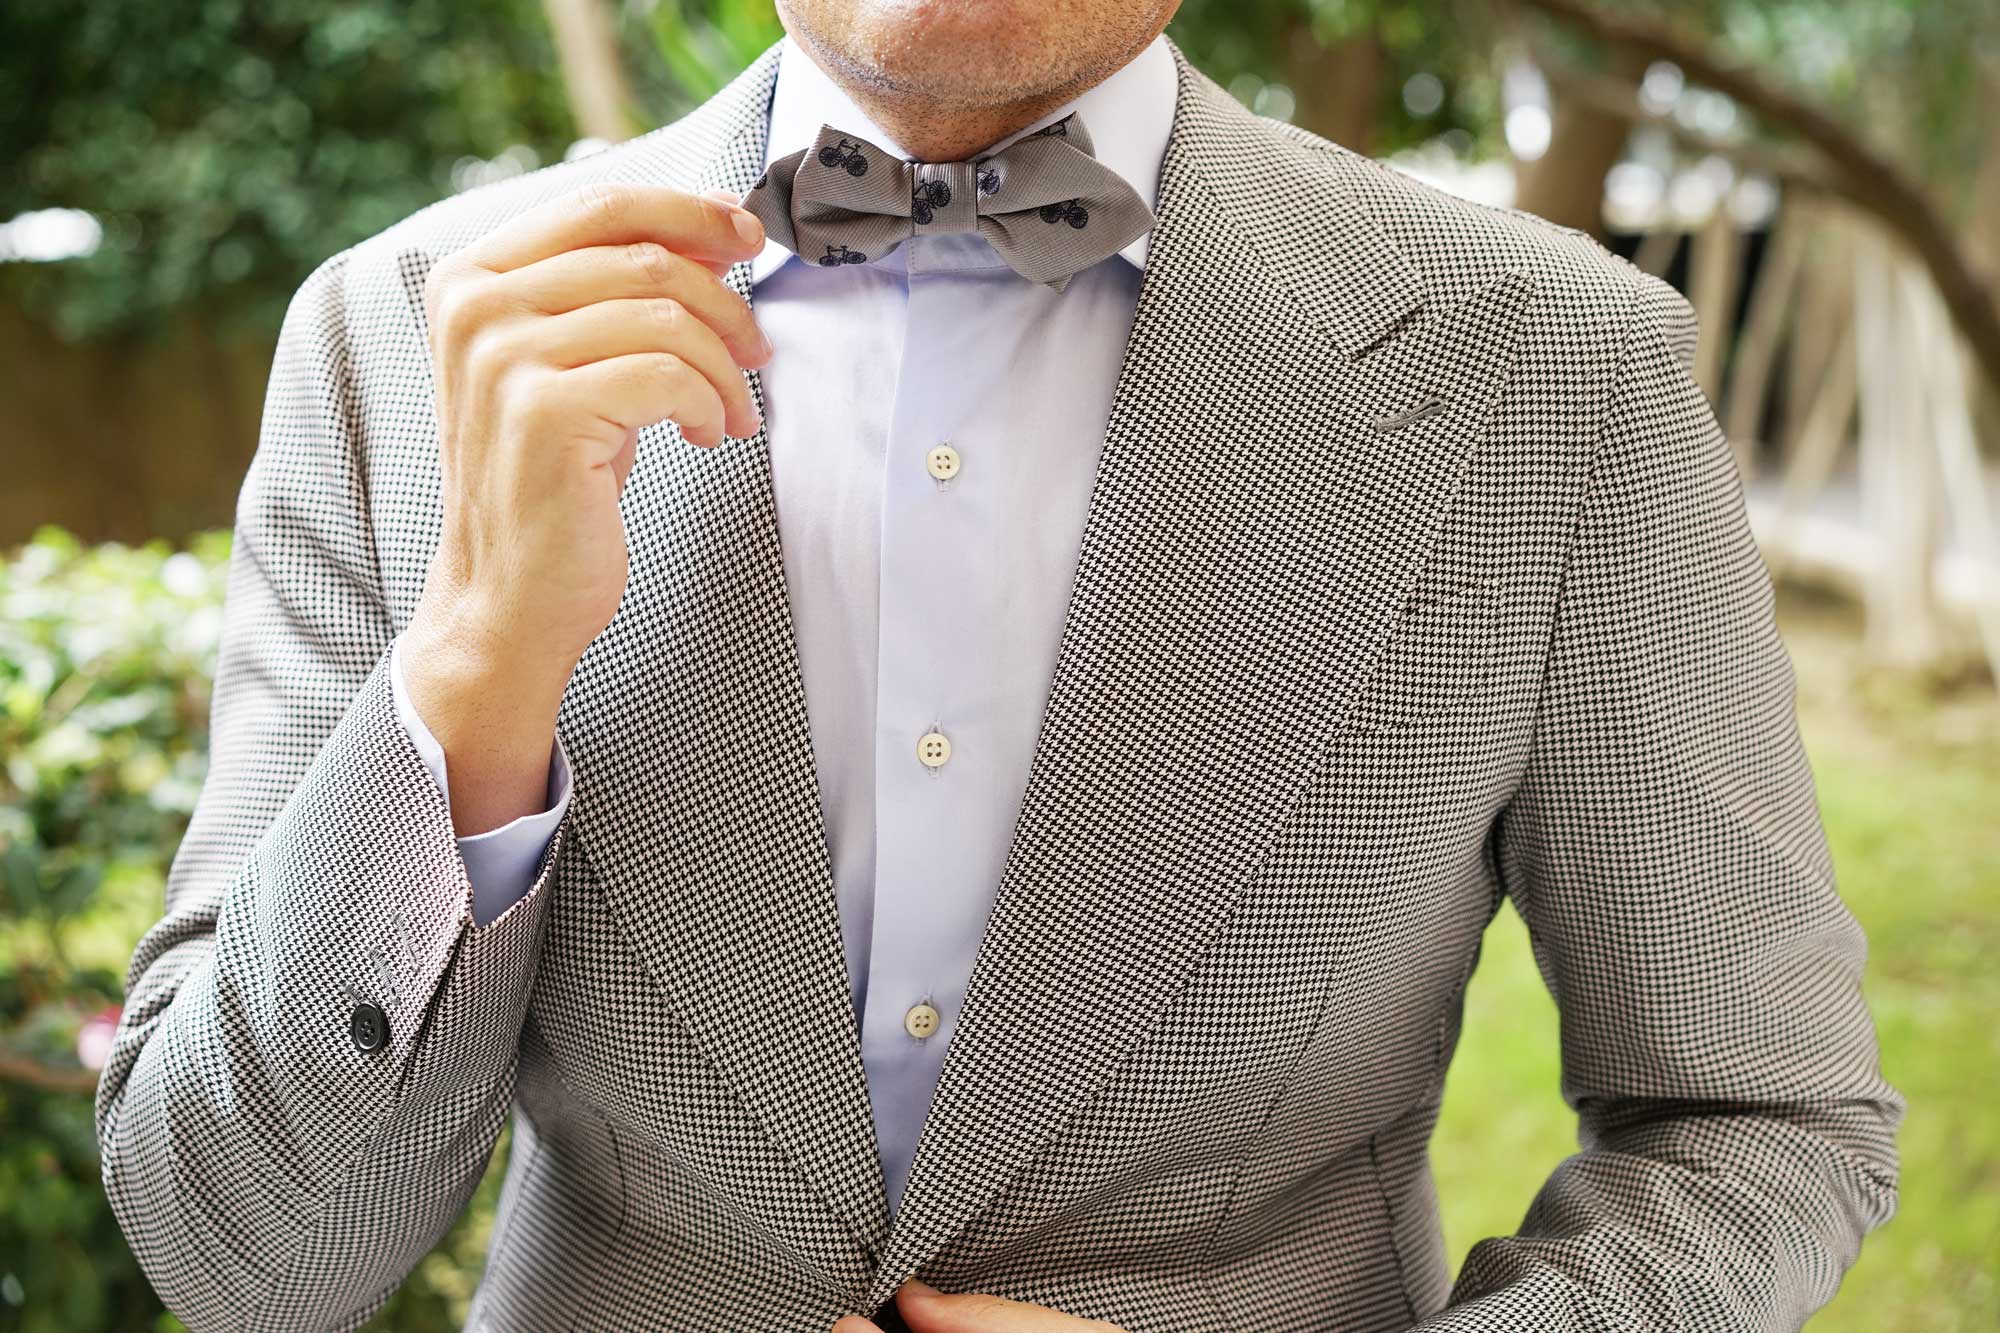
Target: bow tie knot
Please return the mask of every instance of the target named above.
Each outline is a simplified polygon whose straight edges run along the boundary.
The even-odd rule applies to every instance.
[[[966,161],[934,163],[899,160],[866,140],[824,125],[812,146],[774,161],[742,203],[763,222],[771,238],[804,260],[831,268],[883,257],[913,236],[973,232],[983,235],[1002,259],[1027,278],[1061,291],[1073,273],[1116,253],[1151,227],[1152,214],[1130,185],[1096,159],[1080,119],[1073,114],[993,154]]]

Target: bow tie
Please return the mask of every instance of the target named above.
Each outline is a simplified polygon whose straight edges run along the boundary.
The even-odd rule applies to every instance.
[[[806,261],[829,267],[881,258],[914,236],[977,231],[1004,261],[1024,277],[1061,291],[1074,273],[1116,253],[1153,226],[1153,215],[1129,184],[1095,158],[1081,120],[1073,114],[991,155],[962,162],[928,163],[899,160],[869,142],[824,125],[812,146],[774,161],[741,203],[764,223],[768,236]]]

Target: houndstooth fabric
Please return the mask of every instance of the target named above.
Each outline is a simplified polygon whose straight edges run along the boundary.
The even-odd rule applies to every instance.
[[[624,495],[631,579],[618,616],[580,661],[559,717],[576,789],[530,893],[478,928],[444,802],[392,710],[386,648],[414,609],[441,517],[421,288],[430,265],[544,198],[629,181],[745,190],[759,173],[774,54],[692,116],[620,148],[447,200],[325,263],[297,294],[278,350],[260,447],[241,491],[207,787],[171,874],[167,913],[136,950],[126,1011],[97,1102],[106,1191],[147,1274],[192,1329],[352,1329],[374,1311],[459,1212],[512,1108],[514,1144],[473,1328],[822,1331],[842,1311],[874,1309],[910,1273],[1156,1333],[1405,1328],[1462,1332],[1792,1329],[1829,1297],[1866,1231],[1893,1211],[1898,1095],[1883,1083],[1858,984],[1864,941],[1837,896],[1791,708],[1792,681],[1728,449],[1687,369],[1695,328],[1685,301],[1576,232],[1453,199],[1308,135],[1252,116],[1185,63],[1143,288],[1099,467],[1034,767],[965,1007],[893,1229],[876,1161],[761,437],[709,452],[649,429]],[[1529,1205],[1518,1235],[1485,1241],[1451,1282],[1425,1153],[1482,931],[1505,893],[1521,908],[1562,1016],[1563,1092],[1580,1115],[1580,1146]],[[389,1045],[364,1054],[347,1034],[357,999],[384,1007]]]
[[[760,218],[772,239],[806,261],[829,267],[883,258],[912,236],[975,231],[986,237],[999,257],[1022,276],[1061,291],[1075,272],[1116,253],[1151,227],[1153,215],[1128,182],[1095,159],[1083,118],[1073,113],[992,155],[969,161],[934,163],[900,161],[867,140],[847,136],[833,126],[823,126],[812,145],[776,160],[742,199],[743,207]]]

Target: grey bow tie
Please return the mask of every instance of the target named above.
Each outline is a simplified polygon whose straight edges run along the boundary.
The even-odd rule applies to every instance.
[[[770,238],[805,260],[829,267],[881,258],[913,236],[976,231],[1019,274],[1060,291],[1074,273],[1117,252],[1152,227],[1153,215],[1129,184],[1091,155],[1091,141],[1074,113],[992,155],[969,161],[941,163],[903,162],[871,143],[824,125],[812,147],[775,160],[744,199],[743,207],[760,218]]]

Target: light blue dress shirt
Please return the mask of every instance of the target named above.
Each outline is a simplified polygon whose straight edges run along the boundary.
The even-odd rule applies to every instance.
[[[772,243],[752,264],[755,315],[776,349],[762,376],[780,538],[844,944],[889,1201],[899,1201],[1012,838],[1052,677],[1097,460],[1138,295],[1146,238],[1077,275],[1061,294],[1019,277],[975,234],[915,238],[882,260],[828,269],[801,262]],[[1159,39],[1110,79],[1020,133],[1080,112],[1099,156],[1153,207],[1178,85],[1170,50]],[[475,921],[490,921],[522,895],[571,794],[568,758],[558,740],[552,751],[548,809],[459,842],[473,887]],[[823,122],[910,157],[788,40],[773,99],[766,162],[810,144]],[[444,756],[404,691],[398,643],[390,663],[398,714],[449,798]],[[950,754],[936,765],[918,758],[920,738],[942,734]]]

